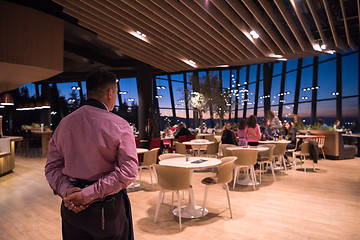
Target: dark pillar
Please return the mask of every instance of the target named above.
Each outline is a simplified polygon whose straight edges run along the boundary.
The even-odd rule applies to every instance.
[[[283,61],[282,66],[281,84],[280,88],[279,105],[278,112],[278,116],[280,120],[282,119],[283,107],[284,96],[285,86],[285,80],[286,72],[287,62],[285,61]]]
[[[214,120],[213,115],[214,115],[212,106],[211,101],[210,99],[209,106],[210,122],[210,127],[213,128],[214,128],[215,124],[214,126]],[[213,71],[211,75],[208,70],[207,72],[206,70],[206,79],[208,86],[209,84],[209,89],[214,89],[211,86],[211,81],[210,77],[213,76]]]
[[[272,109],[270,108],[271,96],[271,87],[272,79],[273,67],[273,63],[264,63],[263,66],[263,79],[264,77],[263,83],[264,91],[263,89],[264,95],[264,116],[266,116],[266,111]]]
[[[249,80],[250,70],[250,66],[248,65],[246,69],[246,78],[245,82],[246,80],[245,88],[246,90],[244,94],[244,101],[243,114],[243,118],[246,118],[247,107],[247,103],[249,99],[248,96],[249,96],[248,92],[249,86]]]
[[[258,64],[257,67],[256,83],[255,98],[254,111],[254,115],[257,116],[258,105],[259,93],[259,86],[260,78],[261,68],[261,64]]]
[[[157,118],[157,119],[161,120],[160,116],[159,103],[158,98],[156,96],[158,95],[157,90],[156,77],[154,76],[152,80],[153,84],[152,82],[153,99],[153,108],[155,111]],[[163,121],[161,121],[161,124],[159,121],[159,125],[162,125],[163,123]],[[162,129],[166,126],[160,126],[161,130]]]
[[[317,104],[317,91],[316,87],[318,84],[318,56],[314,57],[313,74],[313,88],[315,89],[312,89],[312,99],[311,104],[312,102],[311,111],[311,124],[314,124],[316,120]]]
[[[45,102],[48,104],[52,103],[51,102],[51,89],[49,85],[47,84],[43,84],[41,88],[41,96],[43,104]],[[51,110],[50,108],[48,109],[44,109],[40,110],[41,112],[41,122],[45,124],[44,125],[50,126],[51,120]]]
[[[145,130],[145,128],[147,125],[149,118],[149,110],[152,106],[151,107],[152,101],[152,73],[150,68],[146,66],[144,66],[140,69],[138,69],[137,76],[137,83],[139,103],[138,110],[139,133],[140,140],[148,140],[149,136],[147,134]],[[148,142],[144,142],[140,141],[140,147],[146,147],[148,146]]]
[[[242,67],[240,67],[236,69],[236,83],[235,87],[233,94],[234,95],[235,95],[235,123],[239,122],[238,121],[238,108],[239,100],[237,96],[236,95],[239,94],[239,88],[238,83],[239,85],[239,80],[240,68]]]
[[[300,93],[301,74],[302,72],[302,63],[303,59],[301,57],[299,60],[298,58],[297,70],[296,83],[294,97],[294,105],[293,112],[294,114],[298,114],[299,97]]]
[[[168,83],[169,87],[170,97],[172,112],[172,125],[176,123],[177,122],[176,119],[176,112],[175,108],[174,97],[172,85],[171,78],[170,74],[167,75],[168,79]]]
[[[81,81],[78,81],[78,87],[80,88],[79,90],[80,102],[80,106],[82,106],[85,102],[83,91],[81,83]],[[120,99],[119,97],[119,101],[120,103]]]
[[[342,121],[342,55],[341,53],[337,53],[336,56],[336,90],[338,94],[337,96],[336,94],[336,117],[341,123]]]
[[[38,101],[40,99],[39,92],[39,84],[37,83],[35,83],[36,100]]]
[[[188,100],[188,96],[189,92],[188,94],[187,83],[187,77],[185,72],[183,73],[184,85],[184,99],[185,103],[186,119],[186,124],[188,129],[190,126],[189,113]]]
[[[119,106],[123,105],[122,104],[122,98],[120,92],[121,91],[120,86],[120,79],[117,83],[118,90],[117,97],[118,95]]]
[[[358,72],[358,121],[360,121],[360,70]],[[360,56],[360,52],[356,53],[358,54],[358,69],[360,69]]]
[[[231,97],[227,98],[229,99],[229,105],[230,103],[229,110],[229,118],[228,120],[231,124],[232,105],[231,107],[232,102],[232,98]],[[229,84],[230,89],[229,94],[231,94],[232,86],[232,69],[230,69],[229,82],[230,86]]]
[[[200,88],[199,83],[199,78],[198,71],[194,71],[193,74],[192,78],[193,88],[193,92],[199,92]],[[193,111],[193,120],[194,128],[197,128],[199,125],[199,115],[197,111]]]

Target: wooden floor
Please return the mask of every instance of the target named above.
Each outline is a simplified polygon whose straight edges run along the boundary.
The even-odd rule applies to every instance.
[[[318,172],[306,172],[290,170],[284,175],[277,174],[277,181],[273,182],[270,174],[266,176],[262,184],[254,191],[249,187],[238,186],[230,192],[232,202],[234,218],[230,219],[225,190],[217,186],[210,188],[207,205],[210,213],[203,218],[194,220],[183,220],[183,230],[179,230],[178,219],[171,214],[171,194],[168,193],[161,208],[158,224],[153,223],[154,213],[158,195],[158,190],[152,191],[148,171],[143,171],[143,180],[140,188],[129,192],[132,205],[135,235],[135,239],[208,239],[277,239],[360,239],[360,158],[352,160],[333,161],[329,160],[321,160],[317,166]],[[59,210],[60,198],[53,195],[44,176],[45,158],[29,158],[17,157],[15,171],[0,178],[0,240],[34,239],[39,240],[61,239],[61,222]],[[205,187],[200,183],[200,179],[213,174],[209,172],[194,173],[193,182],[197,204],[202,205]],[[187,204],[185,199],[182,204]]]

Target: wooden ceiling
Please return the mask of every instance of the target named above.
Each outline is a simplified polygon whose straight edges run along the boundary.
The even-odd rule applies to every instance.
[[[360,43],[360,11],[359,0],[79,0],[52,0],[63,7],[63,12],[77,19],[78,24],[96,33],[99,40],[116,47],[118,52],[143,62],[167,72],[172,72],[216,67],[226,65],[242,65],[319,55],[325,53],[347,51]],[[255,31],[259,38],[254,38],[249,32]],[[137,32],[147,35],[142,37]],[[322,50],[321,45],[327,46]]]

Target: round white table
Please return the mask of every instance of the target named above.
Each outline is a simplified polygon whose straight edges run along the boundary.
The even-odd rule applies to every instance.
[[[261,151],[265,151],[269,149],[268,147],[254,146],[236,146],[232,147],[229,147],[225,149],[232,151],[230,150],[250,150],[259,152]],[[242,185],[249,186],[253,186],[253,183],[249,176],[249,175],[247,172],[245,179],[238,179],[236,182],[237,184]],[[255,180],[255,185],[259,185],[261,183]]]
[[[197,156],[201,155],[200,154],[200,151],[201,147],[207,145],[212,144],[214,143],[205,139],[195,139],[195,140],[183,142],[183,144],[187,145],[191,145],[192,149],[197,152]]]
[[[192,178],[193,170],[195,169],[208,168],[216,166],[222,162],[220,160],[215,158],[199,157],[190,157],[188,162],[184,156],[179,158],[173,158],[160,161],[159,164],[164,166],[179,167],[188,169],[192,172],[189,177]],[[189,201],[187,206],[181,207],[181,218],[196,218],[204,216],[208,213],[208,209],[204,209],[200,206],[196,206],[195,199],[192,199],[191,193],[189,196]],[[173,210],[173,214],[177,216],[179,215],[179,209],[177,208]],[[194,163],[198,161],[203,161],[199,163]],[[195,208],[195,214],[193,209]],[[192,205],[195,203],[195,206]],[[190,181],[191,183],[191,178]]]
[[[136,148],[137,152],[137,154],[142,154],[149,151],[148,149],[142,148]]]

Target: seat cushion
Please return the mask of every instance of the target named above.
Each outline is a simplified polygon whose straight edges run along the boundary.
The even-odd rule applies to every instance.
[[[205,178],[200,182],[206,185],[216,184],[218,180],[216,177],[208,177],[206,178]]]

